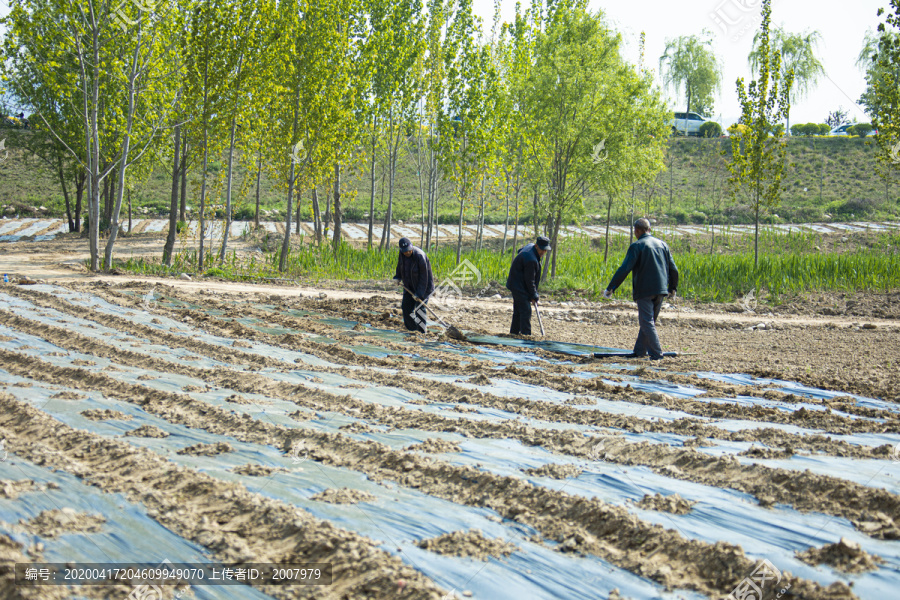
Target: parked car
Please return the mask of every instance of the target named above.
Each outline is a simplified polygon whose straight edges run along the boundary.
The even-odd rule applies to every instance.
[[[700,136],[700,126],[708,120],[696,112],[676,112],[673,119],[670,123],[673,135],[687,135]]]
[[[849,136],[848,129],[854,124],[848,123],[849,124],[844,124],[836,127],[831,130],[828,134],[828,136]]]

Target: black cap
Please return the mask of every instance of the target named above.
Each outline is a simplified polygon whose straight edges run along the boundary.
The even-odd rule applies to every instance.
[[[547,251],[551,250],[550,241],[547,237],[543,236],[539,236],[536,241],[536,245],[539,249]]]
[[[401,252],[405,252],[411,249],[412,243],[408,238],[404,237],[399,240],[399,247]]]

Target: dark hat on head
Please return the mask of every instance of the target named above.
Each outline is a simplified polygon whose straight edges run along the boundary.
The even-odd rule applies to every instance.
[[[550,242],[549,238],[543,236],[539,236],[536,241],[536,245],[539,249],[544,250],[551,250]]]
[[[404,237],[399,240],[399,247],[401,252],[405,252],[410,250],[412,246],[411,242],[408,238]]]

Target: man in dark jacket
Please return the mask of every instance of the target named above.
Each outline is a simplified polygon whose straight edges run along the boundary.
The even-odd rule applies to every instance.
[[[399,240],[400,253],[398,259],[394,280],[406,288],[403,294],[401,308],[405,325],[408,330],[425,333],[426,317],[426,310],[424,305],[435,289],[431,265],[425,253],[420,249],[412,245],[410,240],[404,237]]]
[[[541,259],[546,252],[550,250],[550,240],[543,236],[539,236],[534,244],[529,244],[520,249],[512,263],[507,280],[506,287],[512,292],[513,300],[513,314],[510,333],[516,335],[531,335],[531,305],[537,305],[539,299],[538,288],[541,275]]]
[[[642,357],[648,354],[652,360],[662,359],[663,355],[655,324],[658,319],[661,306],[666,297],[675,298],[677,289],[679,274],[667,244],[651,235],[649,220],[642,218],[634,222],[635,242],[630,245],[623,263],[614,275],[603,296],[610,299],[614,291],[622,284],[628,273],[632,273],[633,298],[638,307],[640,329],[633,353],[633,357]]]

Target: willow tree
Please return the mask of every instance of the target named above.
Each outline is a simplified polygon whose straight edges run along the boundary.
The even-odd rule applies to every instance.
[[[731,161],[727,164],[730,174],[729,180],[732,195],[735,199],[740,191],[744,192],[750,200],[754,215],[754,264],[758,267],[759,255],[759,228],[761,213],[779,203],[786,152],[784,140],[770,136],[782,119],[786,119],[790,105],[790,94],[793,82],[793,71],[784,72],[781,67],[781,55],[770,44],[771,0],[763,0],[761,28],[757,36],[759,53],[758,78],[746,85],[742,77],[735,82],[742,111],[739,123],[742,127],[731,136]]]
[[[668,41],[663,55],[659,59],[660,72],[664,86],[671,89],[678,95],[683,93],[687,112],[694,110],[703,114],[712,113],[714,93],[720,89],[722,70],[719,60],[715,54],[712,33],[704,29],[701,35],[682,36]]]
[[[823,66],[816,54],[817,47],[822,38],[818,31],[809,31],[802,33],[792,33],[780,28],[774,28],[771,33],[769,43],[770,51],[779,55],[780,69],[779,77],[784,80],[790,72],[794,75],[789,99],[792,103],[805,97],[813,88],[821,75],[825,74]],[[754,37],[753,46],[749,58],[751,70],[754,75],[758,72],[763,58],[761,46],[761,32],[757,32]],[[787,135],[790,135],[790,103],[785,113]]]

